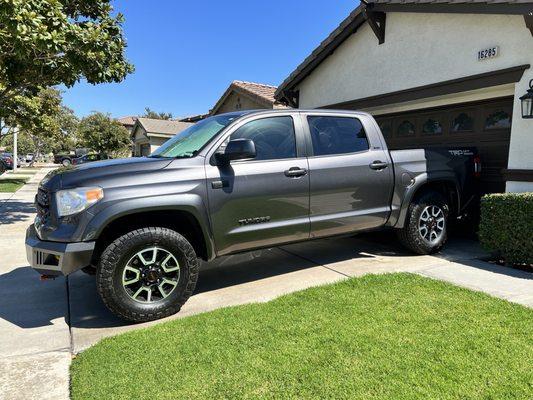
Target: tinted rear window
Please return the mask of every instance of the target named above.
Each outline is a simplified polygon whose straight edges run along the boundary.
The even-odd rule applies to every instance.
[[[350,117],[318,116],[307,116],[312,139],[313,149],[315,156],[352,153],[369,150],[368,140],[363,127],[359,119]]]

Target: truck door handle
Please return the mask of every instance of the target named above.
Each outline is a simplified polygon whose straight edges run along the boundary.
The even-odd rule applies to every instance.
[[[308,170],[297,167],[292,167],[288,170],[284,171],[285,176],[293,178],[295,177],[299,177],[303,176],[307,174],[307,171]]]
[[[377,160],[375,161],[374,161],[368,166],[372,169],[375,170],[380,170],[384,169],[388,167],[388,163]]]

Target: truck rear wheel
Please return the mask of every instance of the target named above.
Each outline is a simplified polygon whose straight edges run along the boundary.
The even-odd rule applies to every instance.
[[[97,289],[105,305],[115,314],[124,319],[135,322],[143,322],[162,318],[177,313],[192,294],[198,278],[199,266],[196,254],[190,243],[180,234],[170,229],[157,227],[149,227],[132,231],[114,240],[102,253],[96,277]]]
[[[447,222],[449,211],[449,207],[446,200],[440,193],[433,191],[428,191],[418,197],[410,204],[406,221],[404,227],[398,231],[398,236],[401,243],[410,250],[418,254],[426,255],[439,251],[447,240]]]

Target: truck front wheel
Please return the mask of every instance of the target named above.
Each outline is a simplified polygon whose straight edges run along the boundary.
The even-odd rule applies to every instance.
[[[96,275],[97,289],[105,305],[115,314],[124,319],[135,322],[143,322],[162,318],[177,313],[192,294],[198,278],[199,266],[196,254],[190,243],[180,234],[170,229],[157,227],[149,227],[132,231],[114,240],[102,253]]]
[[[428,191],[413,200],[409,207],[408,213],[404,227],[398,231],[398,236],[401,243],[410,250],[418,254],[426,255],[439,251],[447,240],[447,222],[449,211],[449,207],[446,200],[440,193],[433,191]]]

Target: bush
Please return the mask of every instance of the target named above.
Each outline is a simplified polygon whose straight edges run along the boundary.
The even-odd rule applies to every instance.
[[[506,262],[517,264],[533,264],[533,193],[508,193],[504,194],[493,194],[484,196],[481,201],[481,213],[479,233],[479,237],[482,245],[489,250],[498,252]]]

